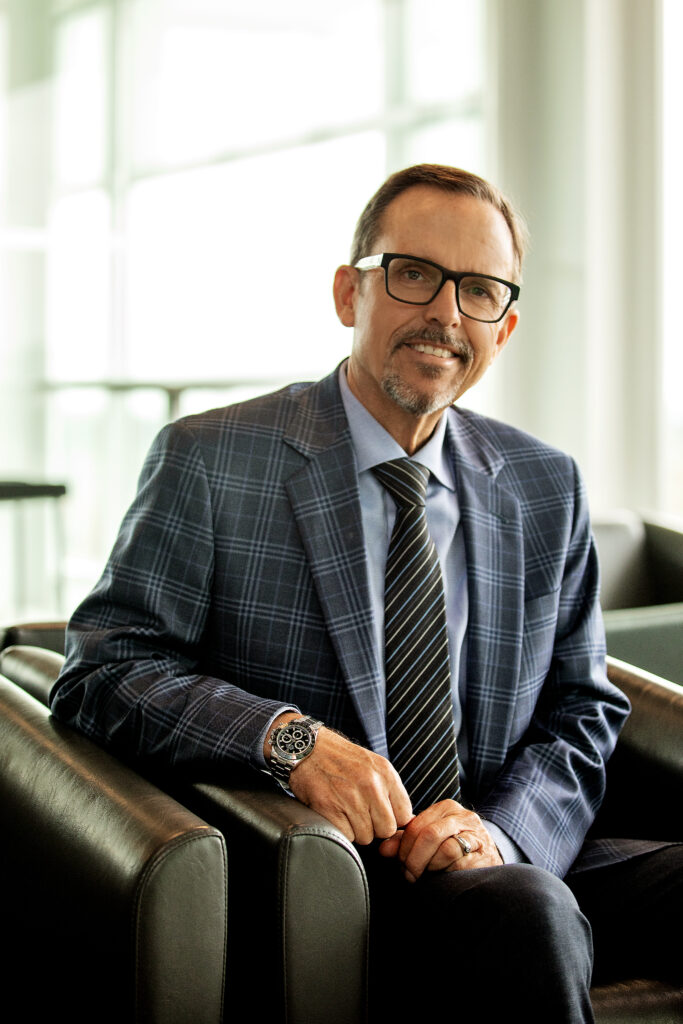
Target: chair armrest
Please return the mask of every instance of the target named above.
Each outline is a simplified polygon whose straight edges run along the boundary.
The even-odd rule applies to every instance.
[[[14,645],[0,651],[0,673],[31,695],[47,707],[50,691],[61,669],[65,659],[62,655],[51,650],[25,645]]]
[[[28,1019],[41,1019],[32,1003],[46,999],[51,1016],[100,1021],[138,1019],[161,1024],[218,1023],[222,1020],[226,932],[226,859],[224,839],[218,831],[103,750],[51,717],[47,708],[6,679],[0,678],[0,884],[5,929],[12,934],[12,967],[5,976],[5,989],[21,985],[20,998]]]
[[[643,768],[649,765],[666,776],[679,787],[683,787],[683,686],[677,684],[612,657],[607,657],[609,679],[624,692],[631,702],[632,712],[623,729],[619,742],[620,747],[626,748],[638,757]]]
[[[229,893],[230,922],[228,953],[227,995],[230,1012],[254,1019],[255,999],[282,1010],[290,1020],[325,1020],[327,1024],[354,1024],[366,1018],[369,899],[364,868],[352,844],[322,816],[263,782],[256,772],[234,773],[229,782],[188,783],[175,774],[166,773],[157,784],[225,835],[230,862]],[[51,651],[19,645],[0,652],[0,671],[45,704],[64,659]]]
[[[641,838],[683,840],[680,811],[683,800],[683,687],[608,656],[608,675],[611,681],[625,693],[632,705],[632,712],[623,729],[612,757],[607,766],[607,788],[606,797],[594,828],[594,834]],[[649,809],[647,815],[639,815],[636,810],[640,802]],[[653,833],[653,821],[659,824]]]
[[[369,922],[369,898],[366,874],[357,852],[339,830],[310,808],[272,788],[272,783],[255,772],[233,773],[227,783],[196,782],[181,791],[180,799],[225,834],[230,864],[229,894],[230,922],[226,995],[228,1006],[254,1018],[256,998],[269,1006],[276,1019],[324,1021],[328,1024],[355,1024],[366,1020]],[[254,973],[253,958],[257,956],[263,966],[258,975],[258,994],[250,985],[246,991],[252,1006],[239,1005],[245,991],[239,980]]]
[[[38,646],[64,655],[65,647],[65,635],[67,623],[63,621],[47,621],[45,622],[32,622],[15,624],[0,629],[0,649],[15,645],[23,645]]]

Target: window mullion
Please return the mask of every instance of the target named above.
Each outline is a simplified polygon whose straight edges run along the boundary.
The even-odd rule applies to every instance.
[[[384,79],[384,105],[386,152],[386,167],[388,173],[403,166],[405,162],[405,149],[406,129],[400,118],[396,118],[395,114],[404,108],[406,101],[407,56],[406,43],[406,23],[407,19],[406,0],[384,0],[383,5]]]

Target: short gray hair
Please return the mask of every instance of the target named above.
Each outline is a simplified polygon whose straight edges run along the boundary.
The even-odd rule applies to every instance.
[[[434,164],[418,164],[396,172],[389,177],[370,200],[358,220],[352,245],[351,265],[355,265],[363,256],[374,255],[373,249],[380,233],[382,217],[389,204],[403,192],[414,186],[425,185],[447,192],[469,195],[489,203],[503,215],[511,234],[514,254],[514,273],[517,283],[521,282],[523,258],[528,244],[528,231],[525,221],[510,201],[499,189],[482,178],[464,170],[446,165]]]

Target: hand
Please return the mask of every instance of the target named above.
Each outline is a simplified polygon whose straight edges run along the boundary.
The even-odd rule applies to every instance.
[[[411,802],[396,771],[387,759],[352,742],[338,733],[323,726],[318,732],[314,751],[291,772],[289,785],[296,797],[319,813],[338,828],[351,841],[363,845],[369,844],[375,838],[385,839],[394,835],[399,827],[412,818]],[[274,725],[282,724],[298,715],[287,713],[278,718]],[[269,758],[269,744],[263,753]]]
[[[380,853],[387,857],[398,857],[403,867],[406,879],[412,882],[417,880],[425,870],[437,871],[469,870],[474,868],[499,865],[503,862],[493,839],[476,813],[465,808],[453,800],[443,800],[429,807],[412,819],[407,826],[381,844]],[[460,835],[471,844],[471,852],[465,855],[455,835]]]

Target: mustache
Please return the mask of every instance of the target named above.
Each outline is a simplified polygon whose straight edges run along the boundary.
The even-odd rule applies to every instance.
[[[407,328],[398,335],[396,341],[396,347],[409,342],[422,341],[434,345],[439,345],[450,349],[465,362],[470,363],[474,357],[473,349],[469,341],[455,337],[445,330],[426,327],[417,329],[413,328]]]

